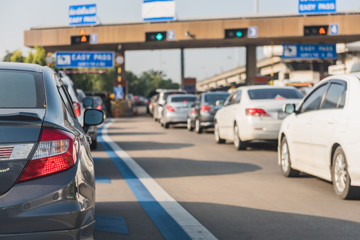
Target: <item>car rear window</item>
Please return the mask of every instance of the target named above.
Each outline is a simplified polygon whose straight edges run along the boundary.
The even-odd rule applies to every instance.
[[[205,95],[204,99],[206,103],[210,104],[215,105],[216,101],[221,100],[225,101],[228,98],[229,94],[223,93],[221,94],[209,94]]]
[[[5,70],[0,70],[0,108],[44,108],[45,99],[44,88],[41,75],[40,73],[27,71]]]
[[[169,95],[184,94],[186,93],[182,92],[166,92],[165,94],[164,92],[163,99],[164,100],[166,100]]]
[[[294,89],[274,88],[270,88],[272,89],[266,88],[268,89],[256,89],[248,90],[248,94],[250,98],[250,99],[254,100],[269,99],[275,99],[279,100],[284,99],[301,99],[304,97],[303,96],[298,90]]]
[[[171,102],[194,102],[196,101],[196,97],[175,97],[171,99]]]

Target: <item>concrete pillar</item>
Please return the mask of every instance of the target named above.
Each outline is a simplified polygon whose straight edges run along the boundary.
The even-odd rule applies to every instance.
[[[247,45],[249,46],[246,46],[246,85],[254,85],[254,80],[256,76],[257,72],[257,68],[256,64],[257,64],[256,50],[256,46],[251,45]]]
[[[180,85],[181,89],[184,89],[184,71],[185,73],[184,64],[184,48],[182,48],[180,49],[181,65],[181,83]]]

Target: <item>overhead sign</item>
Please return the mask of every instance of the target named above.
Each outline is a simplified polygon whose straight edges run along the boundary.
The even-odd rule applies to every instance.
[[[59,68],[112,68],[114,65],[114,52],[56,52],[56,67]]]
[[[283,46],[283,53],[282,57],[285,59],[337,59],[336,44],[286,44],[284,45]]]
[[[310,14],[329,13],[335,13],[336,11],[336,0],[299,0],[299,3],[298,8],[299,14]]]
[[[69,26],[88,25],[93,25],[97,24],[97,18],[96,13],[97,11],[96,4],[90,4],[86,5],[75,5],[69,6]]]
[[[175,1],[173,0],[143,0],[142,9],[142,16],[143,20],[147,22],[156,21],[170,21],[175,20]]]

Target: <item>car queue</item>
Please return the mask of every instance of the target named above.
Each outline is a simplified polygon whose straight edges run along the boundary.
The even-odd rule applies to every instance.
[[[170,111],[187,116],[187,120],[182,119],[179,123],[184,123],[189,131],[195,131],[200,134],[204,128],[213,127],[215,142],[219,144],[231,141],[237,150],[245,150],[249,142],[256,141],[274,141],[278,143],[278,161],[282,174],[287,177],[294,177],[299,176],[301,172],[316,176],[332,183],[336,195],[342,199],[360,198],[360,163],[356,158],[360,154],[358,144],[360,140],[357,133],[360,129],[360,124],[358,120],[360,113],[357,105],[360,100],[360,73],[341,76],[331,76],[321,81],[305,96],[294,87],[285,87],[263,85],[239,87],[230,93],[224,92],[203,93],[199,96],[192,95],[196,100],[187,102],[179,109],[170,106],[174,95],[169,95],[161,105],[166,107],[158,111],[157,116],[162,126],[169,128],[168,119],[163,117]],[[205,104],[204,99],[209,95],[229,96],[225,99],[219,99],[211,104]],[[213,114],[209,121],[204,123],[201,113],[206,111]],[[157,105],[156,100],[152,106]],[[188,109],[186,114],[184,108]]]

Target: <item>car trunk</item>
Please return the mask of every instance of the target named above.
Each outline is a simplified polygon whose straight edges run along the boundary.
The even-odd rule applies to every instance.
[[[29,110],[19,109],[12,110],[2,109],[0,116],[0,196],[8,192],[20,176],[24,168],[29,160],[38,141],[45,113],[45,109],[33,109]]]
[[[253,108],[262,109],[271,117],[261,117],[262,120],[281,120],[285,118],[288,114],[282,111],[283,106],[288,103],[292,103],[297,104],[302,100],[296,99],[285,99],[279,100],[273,99],[275,100],[252,100],[251,103],[248,108]]]

